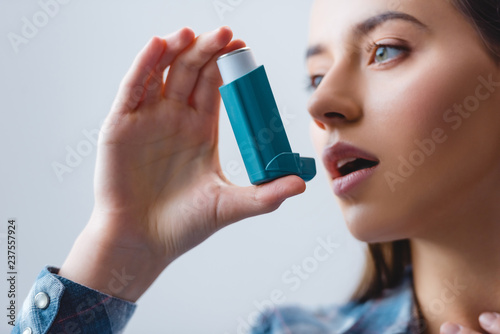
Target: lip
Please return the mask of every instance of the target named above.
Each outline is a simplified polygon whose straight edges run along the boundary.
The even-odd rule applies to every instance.
[[[372,175],[379,164],[372,167],[359,170],[343,176],[338,169],[337,164],[339,160],[349,158],[360,158],[372,161],[380,162],[376,156],[352,145],[342,142],[338,142],[326,148],[323,152],[323,164],[333,180],[333,184],[332,184],[334,192],[337,196],[345,195],[351,191],[357,186]]]

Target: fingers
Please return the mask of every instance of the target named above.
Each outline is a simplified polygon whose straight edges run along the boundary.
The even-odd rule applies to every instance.
[[[151,74],[146,85],[146,90],[144,95],[142,104],[155,103],[161,98],[164,86],[164,82],[163,75],[165,70],[183,50],[191,44],[195,37],[195,33],[189,28],[185,27],[165,37],[166,45],[166,50],[160,58],[155,67],[150,70]]]
[[[480,315],[479,320],[480,326],[490,334],[500,334],[500,314],[492,312],[485,312]],[[450,322],[446,322],[441,326],[440,331],[441,334],[479,334],[479,333],[468,328]]]
[[[151,74],[151,70],[157,63],[164,52],[166,47],[165,41],[158,37],[153,37],[136,57],[132,65],[122,81],[119,90],[115,103],[120,111],[134,110],[142,99],[144,94],[146,83]]]
[[[500,334],[500,314],[492,312],[485,312],[480,315],[479,320],[481,327],[488,331],[488,333],[495,334]]]
[[[447,322],[440,326],[440,334],[481,334],[477,332],[469,329],[457,324],[449,322]]]
[[[120,84],[120,88],[112,110],[123,112],[135,110],[140,106],[156,102],[164,96],[186,104],[196,86],[200,93],[193,97],[196,106],[205,110],[213,110],[214,106],[218,106],[219,100],[218,89],[221,79],[214,59],[222,54],[245,46],[243,41],[234,41],[229,43],[232,37],[232,31],[227,27],[223,27],[211,32],[200,35],[195,40],[195,34],[191,29],[186,27],[164,38],[153,37],[136,57],[131,67]],[[170,66],[167,82],[163,85],[163,73],[168,66]],[[199,86],[197,83],[201,75]],[[209,61],[210,65],[205,67]]]
[[[194,40],[194,32],[189,28],[185,27],[169,35],[163,39],[158,37],[153,37],[136,57],[133,63],[121,83],[115,104],[119,105],[119,109],[128,111],[136,109],[142,103],[150,103],[159,99],[163,88],[163,73],[165,69],[174,60],[176,56]]]
[[[190,46],[180,55],[175,59],[170,68],[165,85],[164,94],[166,98],[178,101],[186,104],[196,84],[201,70],[204,66],[214,55],[228,44],[232,37],[232,31],[227,27],[222,27],[214,31],[203,34],[197,37],[194,43]]]
[[[225,188],[225,193],[221,195],[221,201],[217,215],[217,221],[225,225],[250,217],[270,212],[276,210],[282,203],[286,199],[304,192],[306,187],[305,183],[299,176],[291,175],[257,186],[252,186],[235,189],[231,187]]]
[[[218,57],[224,54],[246,46],[244,42],[240,40],[235,40],[231,42],[214,56],[212,58],[203,68],[200,73],[199,77],[192,95],[192,106],[197,110],[203,113],[207,113],[219,110],[220,97],[219,88],[222,84],[222,80],[216,61]]]

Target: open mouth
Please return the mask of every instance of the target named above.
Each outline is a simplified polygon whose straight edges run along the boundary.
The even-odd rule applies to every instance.
[[[323,162],[332,180],[332,185],[334,192],[337,196],[341,197],[351,192],[360,184],[373,175],[380,162],[379,158],[373,154],[346,142],[339,141],[327,147],[323,151]]]
[[[363,171],[367,171],[372,169],[379,165],[380,161],[375,155],[347,143],[343,142],[338,142],[324,149],[323,154],[323,162],[332,179],[340,178],[355,173]]]
[[[371,168],[378,165],[379,163],[378,161],[374,161],[361,158],[356,158],[348,158],[342,159],[337,162],[337,169],[340,175],[341,176],[345,176],[354,172],[365,169]]]

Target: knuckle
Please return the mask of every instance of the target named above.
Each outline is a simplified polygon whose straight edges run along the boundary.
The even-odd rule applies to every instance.
[[[185,100],[186,98],[185,93],[184,95],[181,91],[174,88],[175,89],[170,90],[169,94],[169,98],[175,101],[181,102]]]
[[[191,72],[195,72],[199,71],[201,67],[199,63],[191,59],[181,58],[179,58],[179,64],[183,67],[188,71]]]
[[[201,43],[198,49],[199,58],[203,59],[205,61],[211,58],[213,54],[213,51],[210,44],[202,43]]]
[[[216,86],[220,85],[220,84],[222,80],[219,74],[215,73],[214,72],[207,69],[206,71],[202,71],[201,75],[200,73],[200,78],[204,81],[208,83],[210,85],[216,85]]]

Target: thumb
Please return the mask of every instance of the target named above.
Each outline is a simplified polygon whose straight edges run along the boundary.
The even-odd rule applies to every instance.
[[[236,186],[226,189],[225,196],[221,196],[221,200],[218,221],[223,222],[227,225],[246,218],[274,211],[281,205],[283,201],[290,197],[303,193],[306,188],[305,182],[299,177],[295,175],[289,175],[258,186],[238,187]]]

